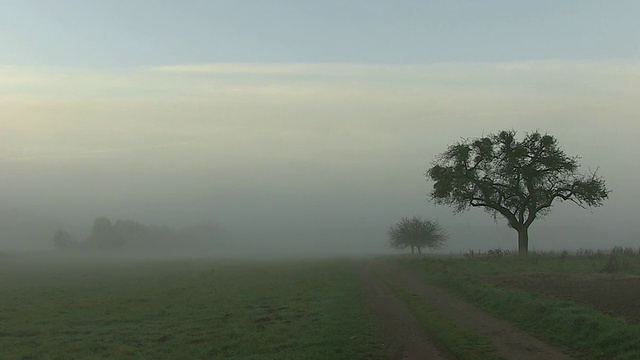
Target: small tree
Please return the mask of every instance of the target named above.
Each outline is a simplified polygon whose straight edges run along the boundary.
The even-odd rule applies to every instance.
[[[94,220],[92,227],[91,233],[87,241],[93,248],[103,250],[114,250],[122,247],[122,240],[119,236],[113,223],[107,217],[99,217]]]
[[[71,234],[66,231],[62,230],[58,230],[54,233],[53,240],[55,249],[62,250],[66,250],[74,248],[78,246],[78,244]]]
[[[438,156],[426,174],[434,183],[430,198],[435,203],[453,206],[455,212],[461,212],[473,207],[481,207],[495,217],[499,214],[507,220],[509,226],[517,231],[519,255],[528,254],[528,230],[533,221],[548,214],[555,201],[571,201],[581,207],[599,207],[611,192],[605,187],[605,181],[595,173],[583,174],[578,172],[577,156],[567,156],[559,146],[553,136],[536,132],[526,134],[522,142],[515,139],[516,131],[502,131],[497,134],[492,134],[476,139],[468,139],[451,146],[443,153]]]
[[[421,248],[438,249],[442,247],[447,239],[447,235],[438,222],[426,220],[415,216],[411,218],[404,217],[396,224],[391,226],[388,231],[388,235],[390,246],[397,249],[403,249],[410,248],[413,254],[417,248],[418,253],[421,254]]]

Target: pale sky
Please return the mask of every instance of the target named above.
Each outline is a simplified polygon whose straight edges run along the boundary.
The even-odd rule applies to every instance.
[[[444,224],[472,223],[493,226],[493,220],[477,208],[459,217],[448,208],[430,205],[425,198],[431,186],[423,175],[433,158],[457,140],[512,128],[522,133],[537,130],[555,135],[568,154],[582,156],[583,170],[599,168],[613,192],[603,208],[591,211],[561,205],[539,226],[566,225],[636,231],[639,169],[640,100],[640,1],[271,1],[59,1],[0,1],[0,184],[2,205],[89,226],[96,215],[179,225],[211,218],[228,228],[258,234],[338,228],[353,236],[372,237],[403,216],[420,215],[439,219]],[[502,247],[515,247],[515,238],[503,241]]]
[[[571,1],[542,0],[530,1],[495,0],[423,1],[365,0],[335,1],[281,0],[277,1],[211,0],[171,1],[167,0],[107,1],[63,0],[19,1],[3,0],[0,16],[0,41],[3,45],[0,62],[11,65],[94,67],[120,67],[201,63],[309,63],[324,62],[416,64],[440,62],[558,60],[608,60],[615,59],[638,60],[640,53],[638,41],[640,4],[636,0],[616,1],[575,0]]]

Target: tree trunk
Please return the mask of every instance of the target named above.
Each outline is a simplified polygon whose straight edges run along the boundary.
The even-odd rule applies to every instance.
[[[415,249],[413,245],[411,245],[411,253],[414,254],[415,253]]]
[[[523,226],[516,229],[518,233],[518,252],[519,256],[527,256],[528,254],[528,243],[529,239],[528,234],[528,227]]]
[[[419,256],[420,254],[421,256],[421,247],[418,246],[417,248]]]

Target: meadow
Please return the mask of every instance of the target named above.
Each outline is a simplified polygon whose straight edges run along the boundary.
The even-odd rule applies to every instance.
[[[359,287],[351,263],[345,260],[322,260],[263,262],[239,262],[199,260],[151,261],[45,259],[5,259],[0,264],[0,359],[301,359],[305,358],[332,359],[375,359],[381,357],[381,347],[371,312],[363,304]]]
[[[464,324],[440,304],[451,296],[474,305],[484,313],[503,319],[576,359],[640,359],[640,252],[629,249],[616,248],[608,251],[581,250],[576,253],[560,252],[534,253],[523,259],[501,250],[481,253],[469,252],[464,256],[392,256],[373,259],[313,259],[257,261],[200,260],[139,260],[29,256],[3,256],[0,263],[0,359],[399,359],[400,350],[410,345],[401,328],[390,328],[372,306],[372,295],[380,302],[406,308],[444,358],[467,359],[511,359],[492,334],[479,332],[472,324]],[[446,294],[418,289],[422,283],[444,290]],[[375,284],[382,294],[370,294],[362,284]],[[369,269],[372,276],[362,277],[363,269]],[[392,308],[386,320],[395,316]]]

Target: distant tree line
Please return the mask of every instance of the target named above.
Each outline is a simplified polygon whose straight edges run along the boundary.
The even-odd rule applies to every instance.
[[[53,236],[53,242],[55,249],[63,251],[111,253],[119,253],[148,254],[169,252],[174,253],[181,253],[213,250],[221,237],[221,228],[214,223],[202,223],[179,229],[175,229],[167,226],[147,225],[131,220],[117,220],[113,222],[105,217],[98,217],[93,222],[90,234],[86,239],[80,240],[65,230],[57,230]]]

